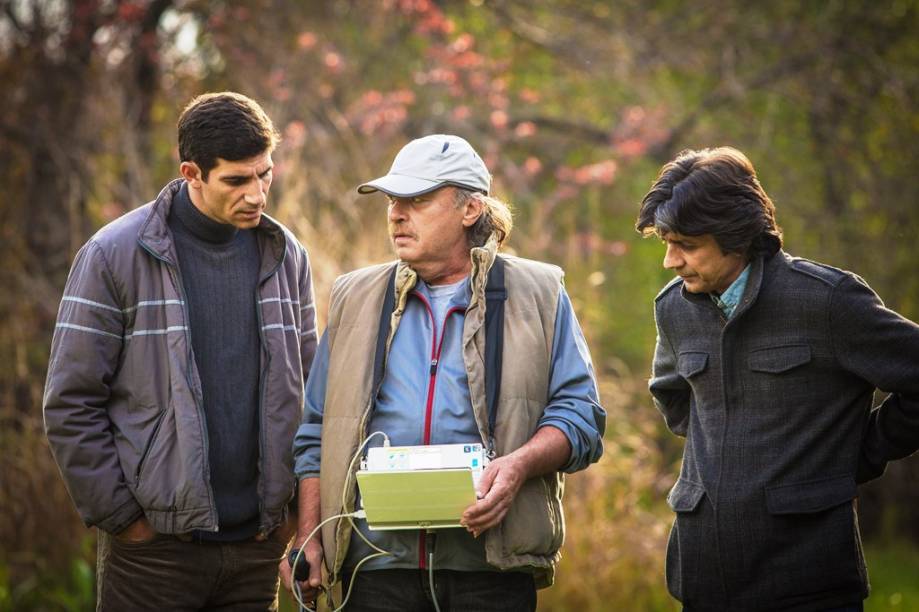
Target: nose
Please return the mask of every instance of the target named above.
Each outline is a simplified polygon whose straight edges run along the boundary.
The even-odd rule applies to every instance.
[[[678,248],[671,244],[667,244],[665,255],[663,262],[663,266],[665,269],[672,270],[678,269],[683,267],[685,263],[681,253]]]
[[[389,205],[388,214],[389,221],[392,223],[397,223],[406,220],[406,209],[404,204],[398,199],[392,199]]]
[[[251,205],[263,205],[266,203],[267,195],[267,188],[266,181],[259,177],[256,177],[256,180],[250,182],[250,186],[247,190],[244,197],[246,202]]]

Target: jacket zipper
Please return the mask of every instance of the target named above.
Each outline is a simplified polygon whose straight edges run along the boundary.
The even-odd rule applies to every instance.
[[[416,291],[412,294],[417,296],[423,303],[431,321],[433,335],[431,345],[431,358],[429,366],[429,381],[425,409],[423,440],[423,445],[429,445],[433,416],[433,403],[438,367],[443,346],[447,321],[453,312],[465,312],[465,307],[452,307],[445,313],[438,342],[437,325],[430,302],[420,293]],[[419,569],[427,569],[425,530],[419,532]]]
[[[190,316],[187,301],[178,266],[168,259],[156,253],[142,241],[138,240],[139,245],[152,256],[166,265],[178,294],[181,298],[185,327],[184,333],[187,347],[187,364],[186,377],[199,417],[199,424],[203,448],[203,479],[208,497],[211,513],[214,519],[214,532],[219,530],[216,513],[216,504],[210,479],[209,456],[209,441],[206,427],[203,400],[193,389],[191,374],[195,366],[190,333]]]
[[[264,464],[265,460],[265,450],[267,446],[267,438],[264,413],[265,381],[271,365],[271,355],[263,329],[264,324],[262,312],[261,297],[261,288],[270,278],[276,275],[283,263],[286,256],[286,243],[277,263],[273,269],[266,275],[259,279],[255,291],[255,303],[260,346],[265,355],[265,360],[264,368],[260,368],[259,377],[259,396],[257,409],[259,422],[259,474],[257,482],[260,534],[267,536],[274,527],[268,524],[265,507],[265,482],[267,471]],[[283,315],[281,322],[283,326]],[[282,328],[281,333],[285,333]]]

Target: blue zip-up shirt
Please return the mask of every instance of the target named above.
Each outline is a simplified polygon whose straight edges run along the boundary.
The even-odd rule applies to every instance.
[[[368,427],[368,432],[384,431],[394,446],[482,442],[473,413],[462,353],[462,336],[465,310],[472,296],[468,278],[458,286],[448,303],[442,320],[434,321],[429,288],[420,280],[408,301],[388,355],[386,372]],[[605,412],[599,403],[596,381],[587,345],[566,292],[562,289],[559,295],[552,352],[549,401],[537,427],[552,425],[565,433],[571,445],[571,455],[563,470],[571,473],[584,468],[602,455],[602,432],[605,425]],[[320,466],[320,440],[329,356],[327,338],[324,333],[306,386],[303,420],[294,439],[295,472],[298,478],[318,477]],[[438,534],[434,563],[435,568],[471,571],[495,569],[485,562],[484,538],[476,540],[465,529],[441,529]],[[375,544],[394,555],[370,560],[361,569],[419,568],[419,532],[415,530],[393,531],[369,531],[364,520],[355,520],[356,527]],[[373,551],[356,535],[352,540],[344,566],[348,570]],[[383,440],[377,435],[368,445],[379,446]],[[433,360],[436,374],[431,376]]]

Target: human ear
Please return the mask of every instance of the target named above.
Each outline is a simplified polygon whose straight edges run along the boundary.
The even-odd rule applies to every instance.
[[[183,178],[188,182],[191,187],[198,189],[203,181],[201,171],[195,162],[182,162],[180,165],[180,172]]]
[[[470,227],[475,224],[484,212],[485,203],[480,196],[477,194],[467,199],[464,207],[462,223],[464,227]]]

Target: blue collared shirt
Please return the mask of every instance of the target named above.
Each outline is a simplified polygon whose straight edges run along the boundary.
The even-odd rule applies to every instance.
[[[713,301],[724,314],[727,318],[731,317],[742,297],[748,280],[750,268],[749,263],[730,286],[719,296],[710,293],[710,296]]]

